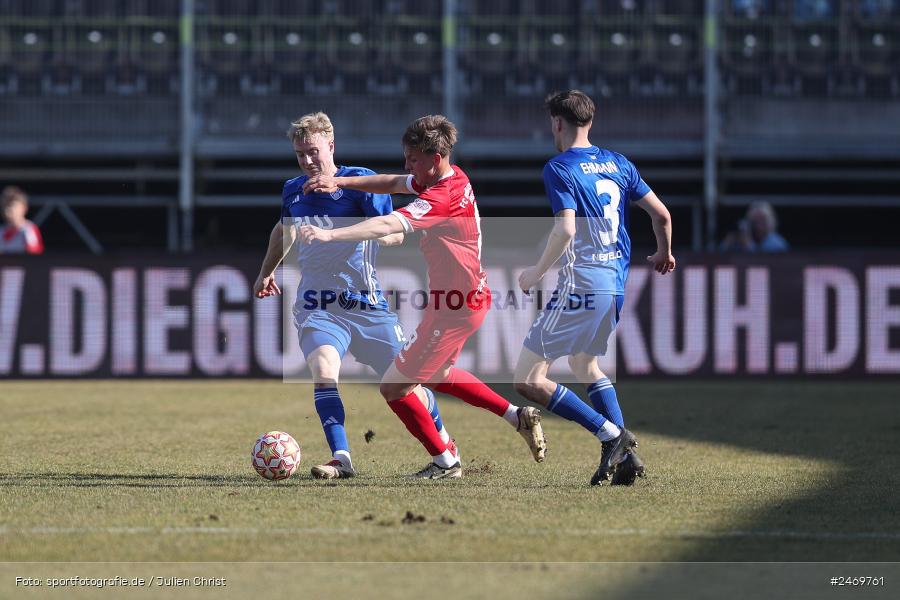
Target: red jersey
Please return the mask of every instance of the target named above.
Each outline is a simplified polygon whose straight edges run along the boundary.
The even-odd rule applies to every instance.
[[[429,289],[447,294],[456,290],[467,296],[471,293],[486,290],[486,275],[481,264],[481,238],[480,219],[474,193],[468,177],[459,167],[454,165],[451,174],[441,179],[431,187],[423,188],[416,184],[411,174],[407,180],[407,189],[419,196],[416,200],[393,213],[400,219],[407,233],[423,230],[420,246],[427,264]]]
[[[10,225],[4,225],[0,226],[0,254],[5,253],[19,253],[42,254],[44,247],[42,237],[38,228],[35,224],[30,221],[26,220],[21,228],[15,228]]]

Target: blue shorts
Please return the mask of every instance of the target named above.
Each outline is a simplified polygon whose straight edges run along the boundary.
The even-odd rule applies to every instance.
[[[599,356],[606,354],[608,341],[618,322],[621,308],[624,300],[623,296],[590,292],[570,293],[567,298],[554,295],[534,321],[524,341],[524,346],[536,354],[548,359],[552,359],[583,353]]]
[[[363,310],[357,307],[347,310],[339,308],[304,310],[298,306],[294,306],[294,323],[299,335],[301,350],[307,358],[316,349],[324,345],[330,345],[336,348],[342,359],[349,349],[358,362],[371,366],[380,376],[384,374],[406,342],[402,328],[395,314],[385,309],[374,309]]]

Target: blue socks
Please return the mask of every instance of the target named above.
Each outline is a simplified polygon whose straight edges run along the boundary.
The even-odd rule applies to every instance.
[[[337,388],[316,388],[314,391],[315,407],[320,419],[326,439],[333,456],[338,452],[343,452],[349,459],[350,451],[344,426],[345,418],[345,411],[340,397]],[[437,402],[431,389],[423,386],[428,402],[428,410],[437,430],[442,431],[443,425]]]
[[[574,393],[559,383],[547,407],[550,411],[560,416],[577,423],[596,436],[607,420],[585,403]]]
[[[613,422],[620,428],[624,427],[624,419],[617,399],[617,395],[614,387],[608,377],[604,377],[587,387],[587,392],[590,399],[597,411],[607,419]]]
[[[341,399],[336,388],[316,388],[314,391],[315,407],[318,414],[329,446],[334,457],[336,452],[341,451],[349,457],[349,447],[344,427],[345,413]]]
[[[442,420],[439,412],[438,405],[433,392],[429,387],[422,386],[428,401],[427,408],[435,425],[436,429],[440,432],[443,428]]]

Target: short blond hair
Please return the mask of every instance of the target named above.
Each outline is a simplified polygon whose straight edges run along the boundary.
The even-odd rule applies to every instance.
[[[308,140],[318,134],[328,141],[334,141],[334,131],[333,126],[328,115],[320,111],[301,116],[297,120],[293,121],[287,133],[287,137],[293,142],[297,140]]]

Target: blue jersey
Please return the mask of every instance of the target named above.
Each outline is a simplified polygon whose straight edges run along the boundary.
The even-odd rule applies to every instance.
[[[316,301],[322,302],[322,292],[334,292],[339,299],[361,302],[373,307],[388,308],[376,275],[375,266],[378,248],[376,239],[362,242],[341,242],[301,244],[299,250],[299,264],[301,272],[298,300],[312,293]],[[308,177],[304,175],[285,182],[283,190],[282,223],[296,226],[310,224],[325,229],[349,226],[367,217],[390,214],[392,210],[391,196],[343,189],[331,194],[304,194],[302,188]],[[339,167],[335,176],[361,176],[375,174],[370,169],[356,167]]]
[[[607,294],[623,295],[630,262],[630,239],[628,233],[628,203],[640,199],[651,191],[633,164],[620,154],[592,146],[587,148],[571,148],[548,161],[543,172],[544,183],[554,215],[565,209],[574,209],[576,217],[576,235],[561,258],[557,289],[561,294],[579,291],[590,291]]]

